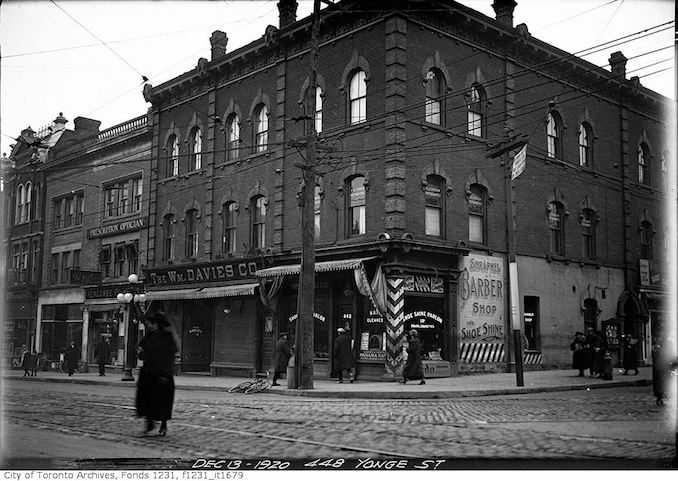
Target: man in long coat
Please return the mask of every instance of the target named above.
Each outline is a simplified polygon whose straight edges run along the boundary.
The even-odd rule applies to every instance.
[[[274,357],[274,373],[272,382],[272,386],[278,386],[277,380],[279,379],[281,373],[285,373],[291,356],[291,351],[289,345],[288,336],[286,332],[281,332],[275,348]]]
[[[108,337],[102,337],[101,341],[98,344],[95,349],[95,357],[97,361],[99,370],[99,376],[105,376],[105,367],[110,361],[110,356],[111,352],[110,341]]]
[[[74,341],[71,341],[68,347],[66,348],[65,353],[64,362],[65,360],[65,366],[69,376],[73,375],[77,368],[79,359],[79,354]]]
[[[343,370],[347,371],[350,382],[354,382],[351,378],[353,369],[355,364],[355,360],[351,346],[351,338],[344,328],[337,328],[338,335],[335,340],[333,350],[334,368],[338,373],[338,379],[337,383],[343,383]]]

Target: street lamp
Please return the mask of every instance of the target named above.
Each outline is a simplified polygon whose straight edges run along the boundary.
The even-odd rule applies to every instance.
[[[117,293],[116,300],[123,305],[129,305],[127,321],[124,327],[125,335],[125,347],[124,351],[125,355],[122,381],[135,381],[131,371],[136,364],[136,355],[135,346],[139,320],[143,321],[144,314],[140,306],[146,302],[146,296],[143,292],[143,287],[138,286],[139,280],[137,274],[130,274],[128,278],[129,285],[126,292]],[[135,338],[134,343],[132,339],[133,334]],[[136,329],[131,329],[133,324]],[[137,312],[139,315],[137,319]]]

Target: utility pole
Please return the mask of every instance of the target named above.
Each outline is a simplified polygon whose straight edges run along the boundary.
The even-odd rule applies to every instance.
[[[514,186],[511,163],[508,158],[510,151],[521,148],[528,143],[528,135],[520,134],[507,139],[488,151],[487,158],[493,158],[500,157],[505,168],[507,222],[508,232],[509,281],[511,324],[513,335],[516,381],[518,387],[524,386],[523,371],[523,359],[521,345],[520,301],[516,252],[516,234],[517,230],[514,197]]]
[[[305,163],[302,169],[303,178],[302,233],[302,255],[297,307],[298,315],[295,334],[296,343],[295,362],[297,389],[313,389],[314,330],[315,266],[315,231],[314,216],[316,175],[315,174],[316,140],[315,118],[317,78],[317,62],[319,46],[320,0],[314,0],[310,48],[311,70],[306,104],[308,108],[305,121],[307,126],[306,153]]]

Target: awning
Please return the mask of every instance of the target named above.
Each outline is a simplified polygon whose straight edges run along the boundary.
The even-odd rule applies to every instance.
[[[181,289],[158,291],[146,291],[146,299],[150,301],[169,300],[197,299],[254,295],[254,290],[260,285],[257,283],[245,284],[215,287],[201,288]]]
[[[345,270],[349,270],[357,268],[364,262],[374,259],[376,257],[369,257],[365,258],[357,258],[331,261],[315,262],[315,272],[324,272]],[[296,275],[300,273],[301,269],[301,264],[293,264],[291,265],[278,266],[259,270],[256,272],[256,276],[261,278],[266,277],[274,277],[280,275]]]

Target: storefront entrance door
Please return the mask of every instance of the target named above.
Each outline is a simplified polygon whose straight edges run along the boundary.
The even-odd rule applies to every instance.
[[[212,314],[209,308],[211,304],[206,302],[186,301],[184,305],[184,317],[182,333],[182,345],[181,372],[196,372],[209,371],[209,367],[211,356],[211,336]]]

